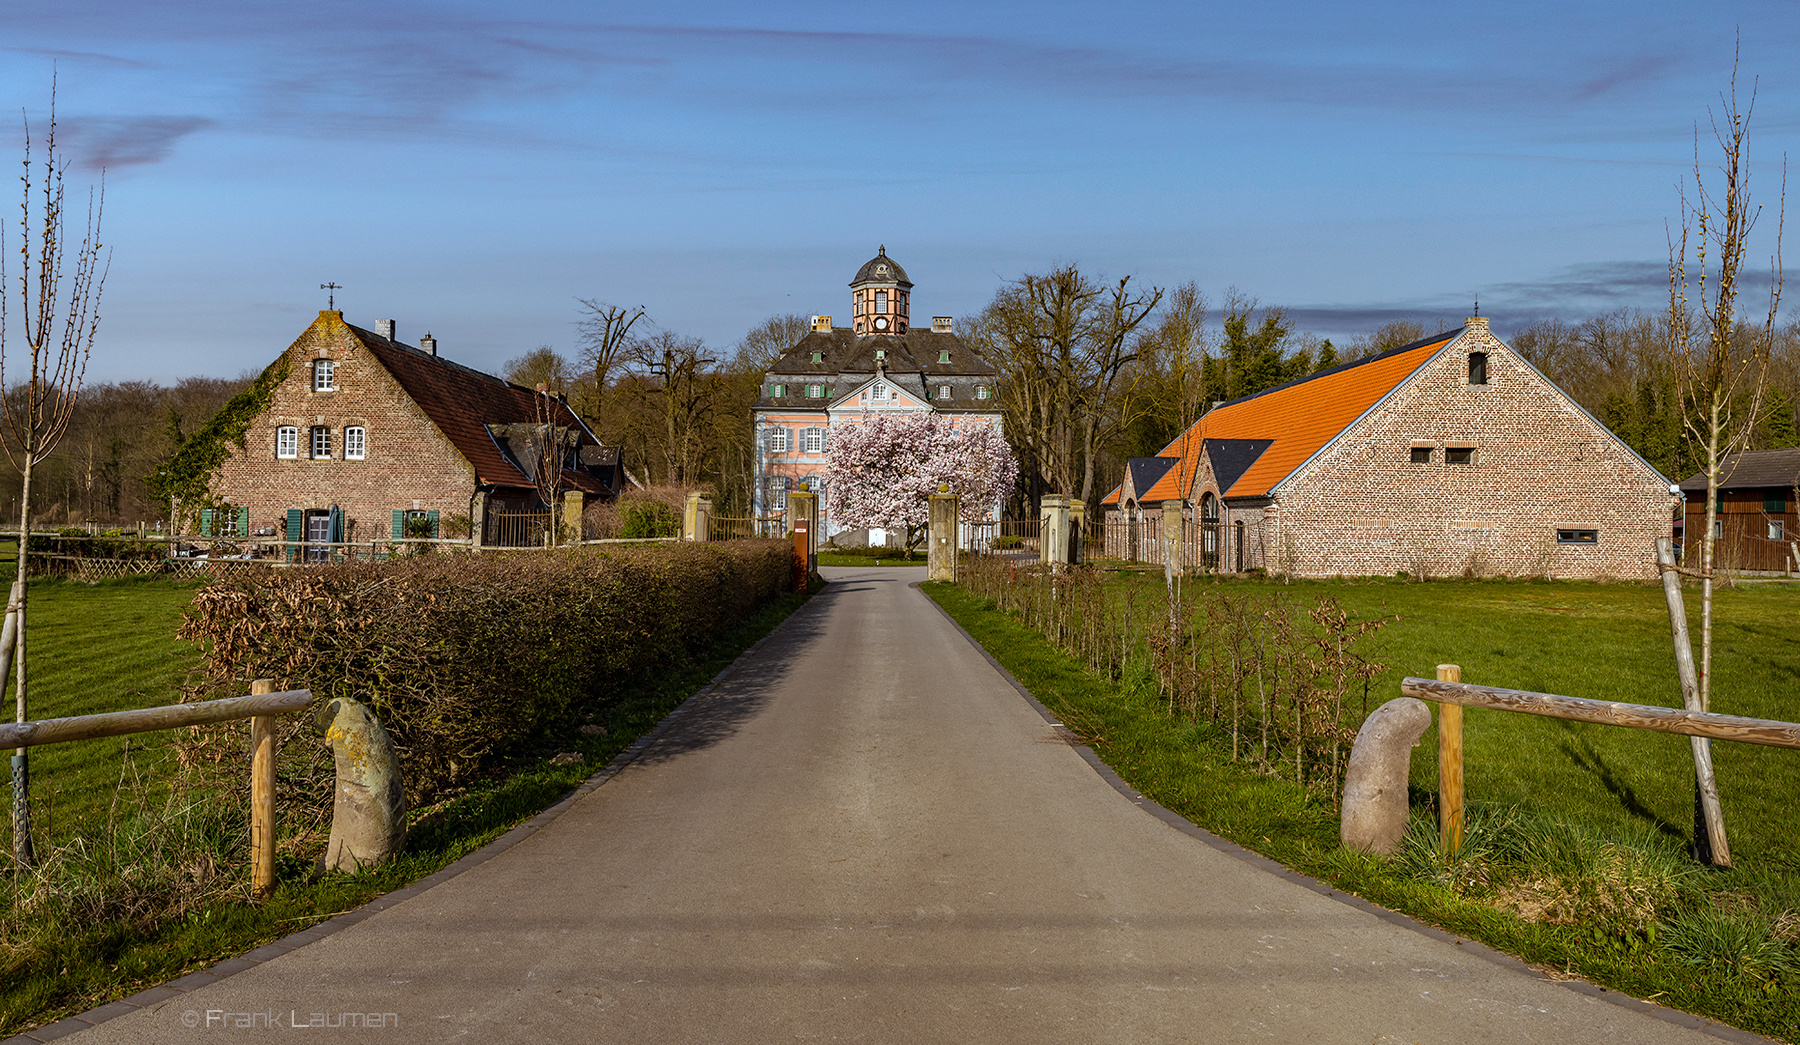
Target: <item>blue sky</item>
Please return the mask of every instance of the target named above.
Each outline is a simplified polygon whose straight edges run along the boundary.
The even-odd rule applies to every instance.
[[[1751,138],[1761,200],[1776,202],[1781,154],[1800,154],[1800,7],[1792,3],[1460,5],[1194,4],[531,4],[529,20],[500,17],[495,4],[15,1],[0,7],[0,101],[41,119],[54,63],[64,144],[77,184],[107,172],[106,238],[115,251],[91,379],[232,375],[264,365],[326,305],[320,282],[343,283],[337,302],[355,324],[392,316],[408,342],[430,329],[447,356],[486,370],[541,343],[572,353],[578,296],[646,307],[657,324],[723,348],[773,312],[847,314],[847,279],[883,242],[915,281],[914,314],[971,314],[1007,279],[1063,261],[1163,285],[1196,280],[1216,302],[1228,286],[1295,311],[1305,327],[1338,339],[1392,317],[1459,319],[1476,296],[1502,333],[1542,316],[1657,305],[1664,291],[1665,221],[1677,214],[1676,184],[1693,166],[1695,128],[1724,86],[1741,26],[1743,79],[1762,78]],[[17,116],[0,124],[0,157],[19,155]]]

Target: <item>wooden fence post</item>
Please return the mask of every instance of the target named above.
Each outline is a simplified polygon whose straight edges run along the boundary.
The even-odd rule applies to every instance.
[[[250,735],[252,756],[251,783],[252,892],[259,899],[267,899],[274,891],[275,823],[275,758],[274,735],[276,719],[274,715],[257,715],[250,718]],[[268,694],[276,691],[274,679],[256,679],[251,685],[251,694]]]
[[[1455,855],[1460,849],[1464,835],[1463,724],[1463,707],[1445,702],[1439,704],[1439,733],[1438,742],[1440,842],[1446,858]],[[1459,664],[1439,664],[1437,668],[1437,680],[1447,682],[1461,682]]]

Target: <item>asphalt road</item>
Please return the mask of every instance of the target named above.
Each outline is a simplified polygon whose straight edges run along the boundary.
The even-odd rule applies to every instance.
[[[1101,776],[916,589],[922,569],[827,569],[832,585],[678,718],[639,758],[523,841],[458,875],[281,956],[66,1038],[88,1043],[293,1039],[292,1024],[372,1013],[346,1030],[308,1029],[306,1040],[636,1042],[1343,1042],[1717,1042],[1717,1037],[1577,992],[1270,871],[1153,817]]]

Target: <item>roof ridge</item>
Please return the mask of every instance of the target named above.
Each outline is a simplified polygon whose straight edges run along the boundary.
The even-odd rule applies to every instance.
[[[1220,403],[1215,409],[1234,405],[1318,379],[1334,375],[1401,354],[1448,341],[1464,332],[1467,326],[1454,329],[1373,355],[1333,366],[1248,395]]]

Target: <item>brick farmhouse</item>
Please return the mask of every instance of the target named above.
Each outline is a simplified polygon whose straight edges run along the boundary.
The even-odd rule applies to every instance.
[[[1112,519],[1124,512],[1127,525],[1108,528],[1153,544],[1161,534],[1160,509],[1171,501],[1190,519],[1191,561],[1200,568],[1242,572],[1253,568],[1304,576],[1405,574],[1647,578],[1654,575],[1655,539],[1669,534],[1675,501],[1670,482],[1474,318],[1459,329],[1216,406],[1158,456],[1129,461],[1125,481],[1102,501]]]
[[[472,532],[490,543],[501,543],[494,523],[506,513],[535,513],[546,509],[536,480],[539,460],[561,460],[560,485],[565,505],[579,508],[587,499],[614,497],[626,481],[616,448],[603,447],[565,402],[444,359],[428,334],[417,348],[395,340],[392,320],[377,320],[378,333],[349,325],[340,311],[323,311],[274,364],[288,370],[246,432],[242,450],[235,446],[214,480],[213,494],[231,510],[209,513],[203,527],[219,535],[263,535],[310,543],[444,535],[444,522],[456,517],[468,518]],[[546,442],[562,444],[545,455]]]

